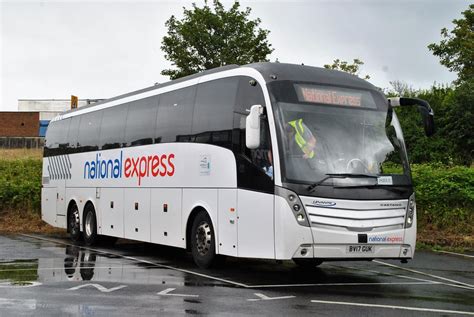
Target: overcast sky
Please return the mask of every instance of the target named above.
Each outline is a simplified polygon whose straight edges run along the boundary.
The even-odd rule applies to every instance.
[[[182,6],[190,8],[193,1],[55,1],[0,1],[0,61],[0,111],[17,111],[17,99],[54,99],[70,98],[71,93],[82,98],[107,98],[149,86],[155,83],[169,81],[159,72],[171,66],[160,49],[162,37],[166,34],[165,22],[171,15],[182,16]],[[462,0],[386,1],[381,0],[365,1],[259,1],[241,1],[242,7],[252,7],[252,18],[262,18],[261,27],[271,30],[269,39],[275,50],[269,58],[274,61],[320,66],[337,58],[348,60],[359,58],[365,62],[360,75],[370,74],[372,83],[380,87],[389,87],[389,81],[402,80],[416,88],[427,88],[434,82],[449,83],[455,78],[426,47],[429,43],[439,42],[441,27],[452,29],[452,20],[459,17],[471,2]],[[223,1],[229,8],[231,1]],[[196,0],[197,4],[202,5],[204,1]]]

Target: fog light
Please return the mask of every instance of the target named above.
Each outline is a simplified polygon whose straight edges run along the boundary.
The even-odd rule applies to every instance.
[[[299,222],[303,222],[305,219],[305,218],[303,214],[299,214],[297,215],[297,219]]]
[[[298,212],[301,208],[300,205],[296,204],[294,206],[293,204],[293,209]]]
[[[288,196],[289,201],[293,202],[295,200],[295,196],[291,194],[291,195]]]
[[[406,256],[408,252],[408,249],[404,248],[406,249],[403,249],[403,255],[405,255]]]
[[[303,248],[300,253],[303,257],[304,256],[307,254],[307,249]]]

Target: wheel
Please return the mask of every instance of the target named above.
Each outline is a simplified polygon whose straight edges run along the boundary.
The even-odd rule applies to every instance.
[[[91,204],[87,204],[84,211],[83,222],[83,235],[85,244],[89,246],[95,244],[97,241],[97,224],[95,212],[94,208]]]
[[[214,231],[211,220],[209,216],[205,211],[200,211],[194,219],[191,234],[191,248],[194,261],[198,267],[203,268],[209,268],[214,262],[216,258],[215,247],[215,236]]]
[[[323,262],[323,261],[316,259],[310,259],[298,258],[294,258],[293,261],[300,267],[304,269],[312,269],[322,264]]]
[[[73,242],[77,242],[81,240],[82,236],[81,232],[80,231],[80,217],[78,208],[76,204],[74,204],[71,208],[71,209],[68,215],[68,226],[70,237]]]

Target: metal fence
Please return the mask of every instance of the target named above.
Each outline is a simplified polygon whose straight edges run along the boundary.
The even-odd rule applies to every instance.
[[[42,149],[44,145],[44,138],[42,137],[0,137],[0,148],[7,149],[23,149],[21,148],[30,149]]]

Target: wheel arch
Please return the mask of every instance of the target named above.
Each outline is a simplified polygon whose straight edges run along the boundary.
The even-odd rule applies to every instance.
[[[68,204],[66,218],[66,223],[67,233],[70,233],[70,225],[69,220],[70,214],[72,210],[72,207],[75,205],[78,209],[79,211],[79,207],[75,199],[71,199]]]
[[[190,251],[191,249],[191,235],[192,227],[194,220],[198,214],[198,213],[202,211],[206,213],[209,217],[211,219],[211,223],[214,230],[214,235],[216,238],[216,231],[213,219],[209,212],[207,211],[205,207],[199,205],[194,207],[188,217],[186,224],[186,250]],[[217,238],[215,242],[216,244],[216,251],[218,250],[217,247]]]

